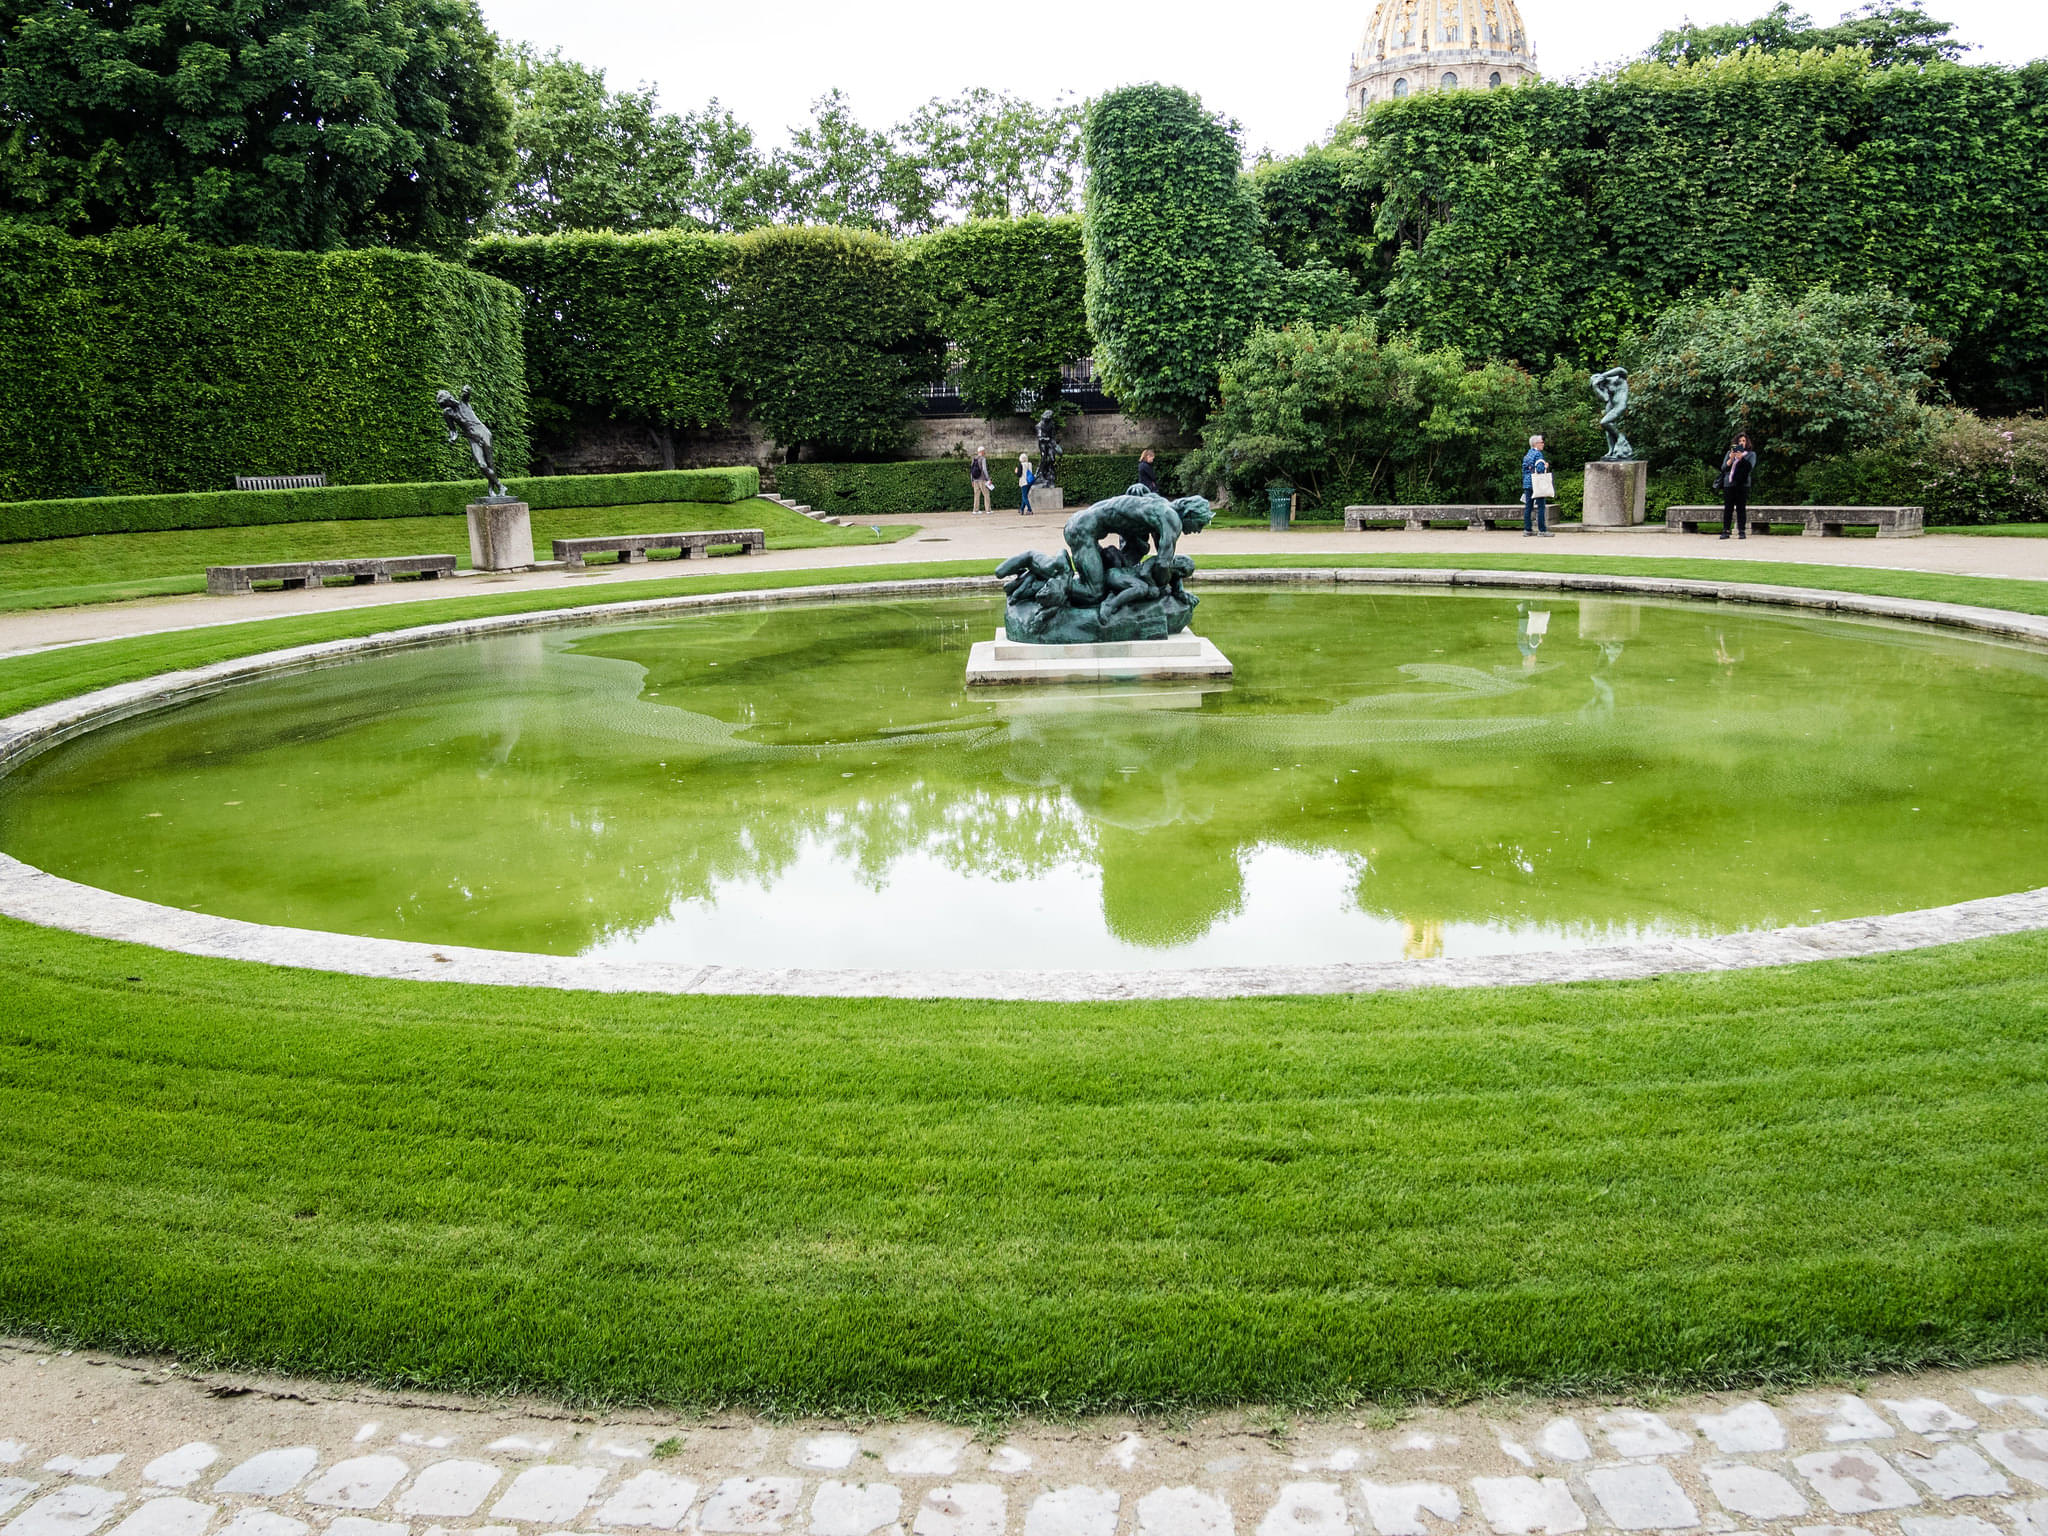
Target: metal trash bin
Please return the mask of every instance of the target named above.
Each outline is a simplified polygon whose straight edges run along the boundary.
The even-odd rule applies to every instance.
[[[1293,489],[1285,487],[1270,487],[1268,492],[1269,500],[1269,527],[1271,531],[1288,531],[1290,524]]]

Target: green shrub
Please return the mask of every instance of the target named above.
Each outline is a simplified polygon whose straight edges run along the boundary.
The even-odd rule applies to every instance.
[[[206,492],[32,501],[0,506],[0,543],[85,535],[342,520],[458,515],[483,492],[480,481],[346,486],[294,490]],[[537,510],[671,502],[734,503],[759,494],[759,470],[747,467],[507,479],[507,488]]]
[[[1775,470],[1786,477],[1817,458],[1893,442],[1912,432],[1946,346],[1915,321],[1911,303],[1876,288],[1843,294],[1823,286],[1794,297],[1763,285],[1743,293],[1675,307],[1663,315],[1632,358],[1634,403],[1624,425],[1660,464],[1718,463],[1737,432],[1746,432]]]
[[[487,276],[422,255],[377,249],[311,253],[204,247],[165,231],[141,231],[79,241],[18,225],[0,226],[0,501],[76,494],[85,488],[122,494],[230,487],[236,474],[324,473],[337,484],[458,480],[471,475],[467,450],[450,444],[433,401],[436,388],[471,385],[479,412],[495,433],[501,469],[515,473],[527,467],[525,378],[517,291]]]
[[[966,510],[973,502],[965,458],[887,463],[807,463],[779,466],[777,477],[782,493],[819,511],[851,517]],[[1137,480],[1138,456],[1111,454],[1068,454],[1060,460],[1059,475],[1069,508],[1125,492]],[[997,506],[1016,506],[1015,460],[997,457],[990,460]],[[1162,490],[1169,486],[1168,474],[1182,456],[1176,453],[1159,453],[1157,460]]]
[[[1802,468],[1797,477],[1795,499],[1810,505],[1919,505],[1929,525],[1962,526],[2048,520],[2048,421],[2036,416],[1989,420],[1953,408],[1929,411],[1920,431],[1862,452],[1825,459]]]
[[[1221,373],[1222,400],[1204,428],[1203,447],[1190,458],[1185,476],[1194,484],[1224,487],[1236,503],[1255,504],[1272,483],[1294,487],[1308,511],[1340,511],[1345,504],[1422,504],[1502,502],[1520,497],[1520,465],[1530,434],[1545,432],[1554,465],[1570,465],[1588,440],[1592,401],[1570,369],[1559,368],[1540,381],[1512,364],[1494,362],[1471,367],[1455,349],[1422,350],[1406,335],[1382,339],[1371,321],[1328,327],[1301,325],[1257,332]]]

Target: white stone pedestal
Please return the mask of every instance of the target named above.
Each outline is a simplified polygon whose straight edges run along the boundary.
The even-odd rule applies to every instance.
[[[971,686],[1048,682],[1225,678],[1232,676],[1233,665],[1210,640],[1187,631],[1163,640],[1144,640],[1077,645],[1044,645],[1010,641],[1000,629],[993,640],[976,643],[971,649],[965,680]]]
[[[1586,464],[1582,517],[1585,527],[1612,527],[1642,524],[1646,519],[1647,461],[1600,461]]]
[[[535,564],[529,506],[522,501],[486,501],[466,507],[472,568],[479,571],[495,571],[529,568]]]
[[[1034,484],[1029,490],[1029,503],[1034,514],[1059,513],[1064,511],[1064,490],[1056,485]]]

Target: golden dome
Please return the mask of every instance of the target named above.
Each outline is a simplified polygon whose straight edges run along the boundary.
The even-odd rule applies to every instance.
[[[1353,56],[1349,106],[1356,113],[1375,101],[1441,89],[1495,88],[1517,84],[1536,75],[1534,57],[1516,0],[1378,0],[1360,48]]]

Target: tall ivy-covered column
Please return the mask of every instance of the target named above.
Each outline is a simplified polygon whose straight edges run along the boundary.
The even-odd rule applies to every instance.
[[[1241,158],[1234,126],[1205,111],[1197,97],[1176,88],[1138,85],[1109,93],[1093,102],[1084,127],[1086,307],[1098,371],[1110,392],[1133,414],[1172,416],[1189,425],[1201,418],[1214,397],[1221,363],[1249,333],[1258,315],[1267,271],[1256,204],[1241,180]]]

